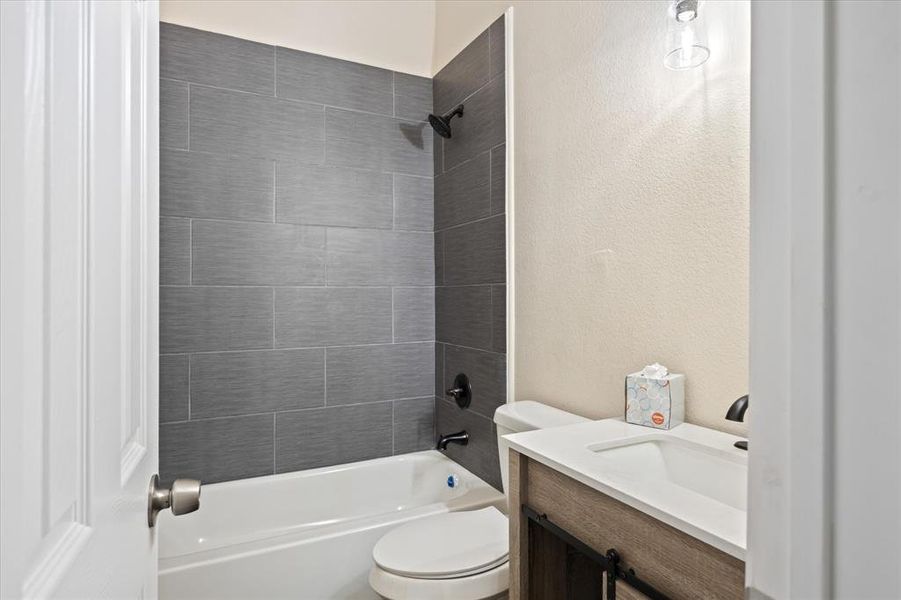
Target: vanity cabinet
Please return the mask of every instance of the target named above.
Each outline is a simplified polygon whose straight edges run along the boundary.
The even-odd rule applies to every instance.
[[[606,598],[603,568],[559,536],[531,520],[523,509],[524,505],[601,556],[615,548],[623,569],[633,571],[640,580],[672,599],[740,599],[744,597],[744,562],[518,452],[511,450],[509,455],[511,599],[516,600],[532,600],[570,598]],[[646,596],[619,579],[616,583],[616,600],[640,599]]]

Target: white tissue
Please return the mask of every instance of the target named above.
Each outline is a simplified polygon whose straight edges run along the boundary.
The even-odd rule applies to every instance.
[[[640,373],[642,377],[654,379],[661,379],[666,377],[668,373],[668,369],[664,366],[655,362],[654,364],[645,366]]]

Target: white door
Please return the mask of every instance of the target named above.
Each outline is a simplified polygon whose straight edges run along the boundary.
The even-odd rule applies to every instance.
[[[129,598],[156,597],[156,533],[147,526],[147,485],[157,467],[158,95],[158,7],[155,1],[0,1],[0,190],[0,481],[0,597]]]

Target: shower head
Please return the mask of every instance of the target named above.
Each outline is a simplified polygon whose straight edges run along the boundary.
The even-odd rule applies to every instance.
[[[455,116],[463,117],[463,105],[461,104],[445,116],[437,116],[433,114],[428,114],[428,121],[437,134],[445,138],[451,138],[452,136],[450,121]]]

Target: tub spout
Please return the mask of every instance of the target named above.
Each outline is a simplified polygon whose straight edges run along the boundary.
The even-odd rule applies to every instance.
[[[465,430],[456,433],[445,435],[440,435],[436,447],[439,450],[446,450],[449,443],[455,443],[463,445],[467,445],[469,440],[469,434]]]

